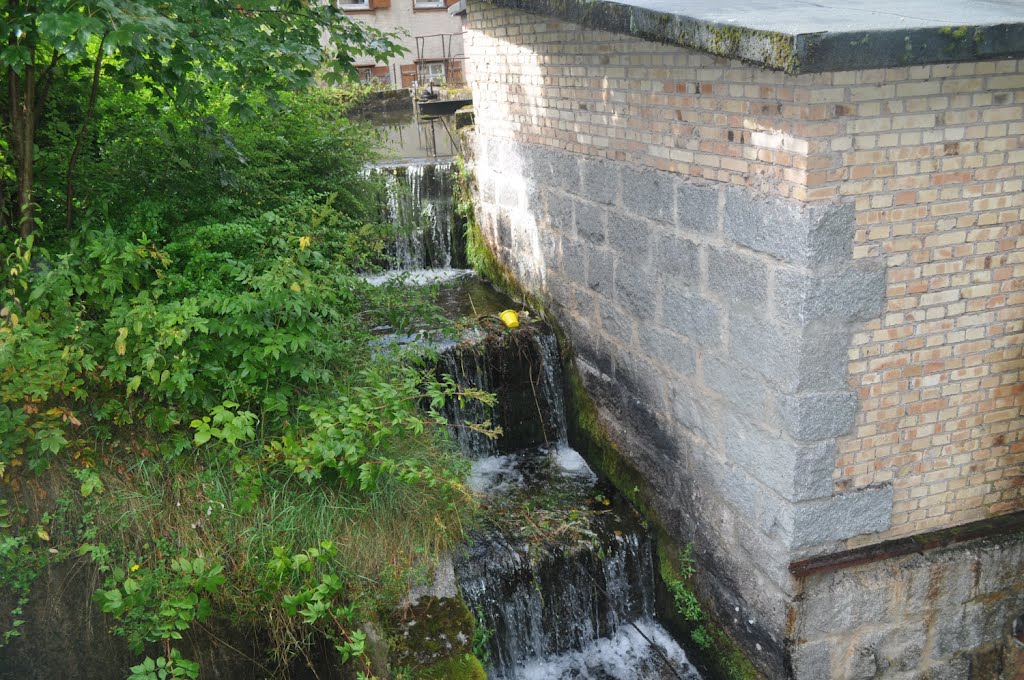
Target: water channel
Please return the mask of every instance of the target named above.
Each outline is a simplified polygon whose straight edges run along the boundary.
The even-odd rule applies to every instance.
[[[497,394],[499,403],[493,412],[473,402],[452,409],[448,418],[456,424],[490,420],[504,431],[497,440],[465,427],[452,428],[463,454],[473,461],[469,485],[481,497],[488,520],[453,561],[458,590],[488,635],[486,656],[489,678],[515,680],[698,680],[681,647],[656,620],[654,601],[656,572],[653,538],[638,513],[586,464],[586,451],[576,452],[567,435],[564,377],[557,338],[543,322],[527,317],[517,330],[506,329],[492,316],[503,308],[522,309],[466,268],[464,227],[457,218],[452,203],[453,160],[423,158],[377,165],[366,172],[382,176],[387,188],[386,218],[397,226],[390,256],[394,269],[373,279],[381,282],[398,275],[411,285],[440,282],[440,302],[455,317],[481,320],[441,353],[439,371],[450,374],[459,383]],[[411,130],[397,136],[411,139]]]

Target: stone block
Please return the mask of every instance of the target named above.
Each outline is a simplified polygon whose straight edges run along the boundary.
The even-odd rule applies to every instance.
[[[480,205],[492,205],[496,203],[496,184],[494,175],[489,172],[482,172],[479,177],[477,185],[478,189],[479,201]]]
[[[712,293],[731,306],[748,307],[753,308],[763,314],[767,302],[768,272],[767,266],[759,260],[731,250],[712,248],[708,251],[708,284]]]
[[[796,439],[802,441],[814,441],[838,437],[850,431],[854,424],[858,405],[855,393],[845,392],[821,392],[786,395],[780,402],[780,416],[788,433]]]
[[[792,501],[803,501],[832,496],[832,475],[837,453],[833,442],[820,442],[808,445],[794,443],[786,438],[766,431],[742,416],[734,416],[727,419],[725,442],[725,453],[730,460],[779,494],[782,498]]]
[[[769,392],[757,374],[750,371],[745,371],[735,362],[724,360],[708,353],[703,359],[703,378],[705,387],[715,392],[731,405],[728,411],[757,420],[766,421],[770,418]]]
[[[605,226],[607,218],[607,212],[604,208],[587,202],[576,200],[574,204],[574,221],[576,232],[580,237],[596,245],[602,245],[605,241]]]
[[[899,672],[907,672],[915,670],[921,663],[927,641],[927,628],[923,621],[903,621],[899,626],[886,632],[884,638],[880,640],[877,648],[881,667],[887,670]]]
[[[610,302],[614,298],[614,281],[615,259],[611,251],[604,249],[588,248],[587,259],[587,286]]]
[[[798,620],[798,637],[802,639],[815,640],[827,637],[852,638],[862,626],[871,628],[879,623],[888,620],[896,584],[890,577],[872,577],[864,578],[862,574],[839,571],[813,576],[805,581],[803,602],[799,605]]]
[[[979,589],[981,594],[988,594],[1010,589],[1020,582],[1022,565],[1024,565],[1024,534],[1011,537],[1007,537],[996,545],[983,547],[978,554],[978,559],[980,563]]]
[[[677,215],[676,224],[681,229],[699,233],[713,233],[718,231],[719,219],[719,194],[720,190],[717,186],[697,183],[682,178],[677,184],[676,195]]]
[[[608,337],[627,345],[632,343],[633,332],[635,325],[635,321],[632,316],[609,304],[601,304],[600,309],[601,323],[602,329]]]
[[[849,206],[833,206],[813,209],[798,201],[760,195],[747,188],[730,187],[725,190],[724,228],[726,236],[737,243],[795,264],[811,266],[842,261],[849,258],[855,226],[853,209]]]
[[[675,281],[690,288],[697,289],[700,284],[700,269],[699,256],[700,246],[694,242],[671,234],[663,234],[656,239],[653,258],[655,274],[664,281]]]
[[[794,392],[801,382],[800,360],[803,338],[797,330],[769,323],[764,320],[734,312],[730,315],[729,342],[729,349],[731,360],[758,372],[783,392]],[[845,376],[845,363],[843,369]]]
[[[720,345],[721,312],[717,305],[708,299],[674,287],[668,287],[663,291],[662,306],[662,325],[666,328],[682,334],[697,344],[707,347]]]
[[[701,393],[690,383],[675,383],[670,390],[671,408],[673,417],[678,424],[710,442],[719,442],[722,428],[722,420],[721,407]],[[722,493],[727,493],[723,488]]]
[[[495,220],[495,242],[498,248],[502,250],[509,250],[512,246],[512,240],[513,222],[509,213],[507,210],[498,208]]]
[[[792,652],[793,680],[823,680],[833,677],[831,666],[831,659],[832,643],[828,641],[815,641],[798,645]]]
[[[655,317],[657,298],[657,283],[647,270],[636,267],[627,262],[620,262],[615,270],[615,278],[614,282],[615,298],[619,305],[632,314],[642,323],[649,324]]]
[[[795,510],[793,547],[797,548],[827,544],[864,534],[882,531],[890,527],[892,510],[892,487],[888,485],[880,487],[870,487],[822,500],[809,501],[797,505]]]
[[[879,262],[864,262],[838,269],[832,269],[817,273],[796,272],[789,270],[780,270],[776,276],[775,307],[780,317],[803,323],[819,321],[840,322],[864,321],[876,318],[883,312],[886,283],[886,271]]]
[[[543,222],[553,230],[563,234],[574,234],[573,199],[566,194],[556,191],[545,191],[545,217]]]
[[[936,618],[932,628],[931,657],[936,660],[944,659],[977,647],[985,642],[985,632],[983,624],[984,610],[985,605],[977,603],[963,605],[953,610],[943,610]]]
[[[660,362],[672,370],[686,376],[694,376],[696,367],[695,351],[692,346],[682,337],[649,323],[643,323],[638,328],[638,332],[641,351],[652,360]]]
[[[850,331],[844,328],[837,329],[819,324],[804,327],[799,343],[799,357],[793,389],[797,391],[819,391],[840,390],[848,386],[848,349],[850,342]]]
[[[616,205],[620,194],[621,174],[621,164],[609,160],[588,157],[580,159],[580,195],[592,201],[608,205]]]
[[[586,284],[588,280],[586,272],[588,248],[579,242],[565,237],[561,244],[561,259],[559,268],[568,281],[582,285]]]
[[[579,164],[577,155],[556,149],[535,145],[523,145],[526,150],[524,154],[527,158],[531,175],[538,184],[552,188],[557,188],[572,193],[578,193],[580,184]]]
[[[622,171],[622,204],[627,212],[659,222],[673,224],[675,217],[675,187],[674,176],[670,173],[648,169],[640,170],[628,168]]]
[[[972,677],[972,669],[970,659],[965,657],[957,657],[940,664],[932,666],[920,676],[922,680],[979,680]]]
[[[808,209],[811,226],[809,245],[809,256],[812,263],[821,264],[847,261],[851,257],[853,239],[855,231],[855,210],[853,204],[845,204],[820,207],[812,207]]]
[[[632,215],[609,211],[607,221],[607,237],[609,244],[621,259],[629,261],[633,265],[648,268],[651,236],[651,228],[645,221]]]

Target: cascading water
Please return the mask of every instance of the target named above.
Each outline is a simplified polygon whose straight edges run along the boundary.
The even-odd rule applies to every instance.
[[[631,507],[609,500],[614,491],[600,482],[579,453],[568,446],[561,365],[556,337],[539,323],[525,329],[448,351],[443,366],[455,366],[457,381],[498,393],[500,406],[492,416],[496,423],[513,425],[512,444],[456,435],[465,454],[475,460],[469,486],[483,494],[493,522],[455,562],[459,589],[483,628],[493,633],[488,643],[490,678],[531,680],[573,678],[600,680],[623,679],[697,678],[682,650],[654,620],[655,576],[652,539]],[[484,415],[474,406],[449,414],[458,423]],[[533,428],[509,412],[526,413]],[[528,395],[529,405],[518,400],[515,393]],[[467,372],[466,355],[474,357]],[[522,507],[538,509],[522,513]]]
[[[395,229],[389,255],[394,270],[409,272],[465,270],[466,263],[464,230],[460,228],[452,197],[454,164],[450,159],[402,165],[389,164],[369,167],[366,171],[368,175],[381,177],[385,183],[384,219]]]
[[[454,563],[460,592],[490,638],[487,643],[489,677],[504,680],[692,680],[698,677],[688,664],[684,652],[654,620],[655,573],[652,538],[635,511],[595,475],[582,456],[569,445],[560,354],[556,337],[541,323],[526,320],[515,332],[493,324],[488,333],[479,327],[441,353],[437,372],[450,375],[458,384],[498,395],[498,407],[492,410],[469,398],[449,404],[446,416],[463,454],[474,461],[468,485],[482,496],[488,517],[486,525]],[[453,163],[444,161],[375,167],[367,172],[383,176],[387,187],[386,218],[396,226],[392,266],[414,284],[449,279],[465,273],[465,234],[455,215],[451,196]],[[496,312],[479,308],[478,279],[466,278],[442,296],[468,298],[473,318]],[[489,421],[503,432],[497,440],[466,424]]]

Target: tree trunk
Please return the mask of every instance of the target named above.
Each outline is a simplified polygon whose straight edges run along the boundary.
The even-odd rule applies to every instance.
[[[74,148],[70,157],[66,177],[66,207],[65,226],[67,230],[71,230],[74,214],[74,171],[84,142],[85,136],[94,114],[97,99],[102,67],[104,44],[107,36],[105,33],[101,39],[94,64],[93,75],[87,107],[84,119],[78,131]]]
[[[35,72],[34,65],[31,61],[25,67],[24,77],[19,77],[13,68],[8,70],[9,121],[11,149],[14,162],[17,181],[17,203],[12,213],[17,219],[20,235],[26,237],[33,232],[36,226],[33,198],[33,188],[35,125]],[[29,47],[31,56],[34,60],[34,48]]]

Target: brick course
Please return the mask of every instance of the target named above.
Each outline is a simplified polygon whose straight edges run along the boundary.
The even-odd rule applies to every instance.
[[[854,260],[883,260],[886,266],[885,312],[857,327],[849,348],[848,383],[860,396],[855,431],[841,440],[833,480],[836,493],[891,483],[895,493],[891,527],[887,532],[850,540],[854,546],[1024,508],[1024,380],[1024,226],[1024,64],[1015,60],[895,68],[790,76],[691,51],[587,29],[556,20],[478,4],[471,5],[466,36],[478,131],[489,137],[543,145],[592,157],[616,160],[811,203],[840,201],[855,208]],[[602,186],[598,161],[582,163],[583,185],[597,202],[617,200],[619,188]],[[584,220],[583,229],[600,238],[614,238],[615,229]],[[747,269],[748,285],[729,294],[750,295],[760,270]],[[621,200],[650,202],[651,196],[624,193]],[[713,271],[725,261],[712,251]]]

